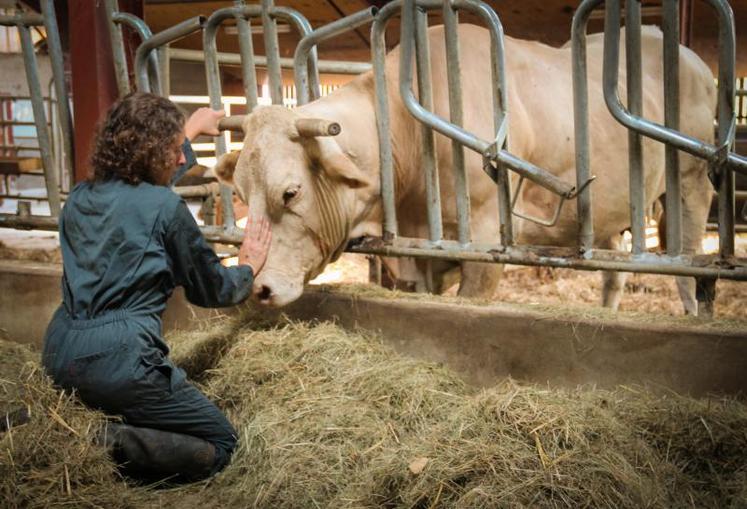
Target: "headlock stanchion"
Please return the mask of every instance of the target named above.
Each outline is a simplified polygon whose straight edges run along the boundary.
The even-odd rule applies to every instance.
[[[358,73],[373,68],[383,213],[383,235],[348,248],[352,252],[456,261],[470,261],[680,275],[711,281],[718,277],[747,281],[747,260],[734,258],[734,171],[747,173],[747,159],[730,151],[735,132],[734,89],[734,19],[726,0],[707,0],[719,17],[718,142],[711,144],[679,132],[677,0],[664,0],[664,27],[665,125],[642,119],[642,85],[640,1],[626,1],[626,42],[627,110],[618,96],[620,25],[620,0],[583,0],[575,13],[571,32],[576,164],[576,181],[573,185],[511,153],[508,136],[509,112],[503,28],[496,12],[480,0],[393,0],[378,11],[372,7],[314,30],[302,14],[268,0],[248,5],[241,0],[206,17],[195,17],[154,35],[141,19],[118,11],[116,0],[106,0],[119,94],[131,91],[120,25],[133,29],[140,37],[133,70],[139,90],[168,93],[167,60],[156,56],[170,43],[189,34],[203,30],[204,52],[177,49],[168,51],[173,59],[204,60],[210,104],[214,109],[223,106],[219,63],[241,64],[244,90],[249,111],[258,104],[256,66],[266,67],[272,104],[283,104],[281,68],[294,68],[298,105],[320,98],[319,72]],[[587,71],[586,28],[591,11],[606,3],[603,84],[605,102],[614,117],[628,129],[630,172],[630,214],[633,242],[632,253],[594,248]],[[406,238],[398,236],[394,168],[385,66],[386,49],[384,36],[388,21],[397,14],[402,17],[398,91],[407,110],[420,124],[429,239]],[[0,227],[56,229],[59,199],[33,51],[27,26],[46,24],[58,98],[66,98],[59,39],[51,0],[42,1],[45,17],[27,14],[0,17],[0,23],[19,26],[44,164],[52,217],[0,214]],[[681,150],[708,161],[718,191],[720,255],[683,255],[677,153]],[[494,139],[481,139],[463,126],[458,28],[458,11],[468,11],[478,17],[490,32],[490,61]],[[667,254],[645,252],[645,203],[642,152],[643,135],[666,144]],[[465,165],[465,148],[480,154],[483,169],[497,187],[501,239],[488,244],[471,241],[469,187]],[[550,227],[556,223],[565,200],[577,199],[578,248],[517,245],[513,229],[514,216]],[[440,8],[444,21],[449,107],[449,119],[439,117],[434,112],[427,13]],[[324,40],[371,22],[372,64],[317,60],[317,45]],[[456,240],[445,239],[435,138],[437,132],[451,139],[457,214]],[[202,229],[209,241],[239,244],[243,233],[235,227],[231,190],[216,183],[174,188],[182,196],[215,198],[220,191],[224,216],[223,225],[206,225]],[[557,195],[559,201],[551,218],[536,218],[514,209],[525,179]],[[217,53],[216,34],[222,22],[235,19],[239,38],[239,54]],[[292,60],[280,57],[277,29],[278,20],[290,25],[301,35]],[[58,114],[62,120],[66,162],[72,155],[68,102],[58,99]],[[254,55],[251,31],[254,21],[262,24],[266,55]],[[228,117],[221,122],[221,129],[241,131],[241,117]],[[216,137],[216,156],[226,153],[225,138]],[[413,72],[417,73],[417,98],[413,86]],[[512,193],[511,171],[518,177]]]
[[[308,64],[310,52],[322,41],[326,40],[370,22],[375,17],[377,10],[374,6],[323,26],[305,35],[297,45],[294,56],[294,62],[295,80],[298,105],[305,104],[320,97],[320,91],[318,87],[318,81],[309,88],[310,74]]]
[[[617,93],[620,25],[620,0],[607,0],[606,5],[604,60],[604,97],[610,111],[615,118],[629,129],[666,144],[668,148],[667,162],[671,169],[668,174],[666,193],[679,196],[675,165],[676,155],[671,155],[672,151],[681,150],[708,161],[718,191],[720,256],[725,259],[734,256],[734,170],[747,175],[747,158],[730,151],[734,141],[736,118],[734,110],[735,84],[735,42],[733,14],[727,2],[722,0],[708,0],[709,4],[717,11],[719,22],[718,134],[716,146],[699,140],[678,131],[676,125],[677,111],[673,111],[678,103],[676,79],[666,80],[666,101],[668,125],[663,126],[642,118],[623,106]],[[674,217],[670,218],[667,209],[667,238],[675,241],[674,252],[667,253],[675,257],[679,250],[681,235],[681,210],[676,206]],[[671,41],[678,36],[674,29],[667,29],[665,33],[665,79],[668,73],[676,78],[676,67],[667,61],[676,60],[674,50],[666,48],[675,44]],[[668,6],[673,0],[666,0],[664,14],[668,19],[676,16],[676,6]],[[668,21],[665,26],[673,24]]]
[[[131,89],[121,25],[125,25],[138,35],[142,43],[152,37],[152,32],[144,21],[133,14],[120,12],[118,6],[118,0],[106,0],[106,11],[112,48],[112,56],[119,95],[121,97],[129,93]],[[159,65],[156,53],[152,52],[148,56],[149,87],[155,92],[160,94],[161,90]]]

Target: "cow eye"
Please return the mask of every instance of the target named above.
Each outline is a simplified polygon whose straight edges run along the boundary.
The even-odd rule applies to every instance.
[[[291,188],[286,190],[283,194],[283,199],[284,205],[288,205],[291,200],[298,195],[298,188]]]

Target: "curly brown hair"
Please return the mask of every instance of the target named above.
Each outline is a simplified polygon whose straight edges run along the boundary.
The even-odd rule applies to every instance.
[[[165,184],[174,170],[180,153],[178,143],[183,130],[185,119],[183,112],[173,103],[167,99],[150,93],[133,92],[127,95],[114,104],[99,127],[94,143],[94,148],[91,158],[93,173],[91,180],[97,182],[119,179],[133,185],[143,182],[154,184]]]

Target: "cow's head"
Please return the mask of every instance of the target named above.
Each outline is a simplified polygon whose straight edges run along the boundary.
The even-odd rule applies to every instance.
[[[241,151],[227,154],[218,161],[215,171],[219,180],[233,186],[241,200],[247,203],[250,215],[265,216],[271,221],[273,237],[266,264],[254,282],[254,297],[261,303],[272,306],[284,306],[301,296],[304,284],[320,273],[328,263],[338,258],[347,243],[356,214],[355,191],[372,186],[369,177],[342,151],[332,136],[340,131],[339,125],[324,120],[303,118],[297,113],[281,106],[271,106],[255,110],[243,119],[244,145]]]

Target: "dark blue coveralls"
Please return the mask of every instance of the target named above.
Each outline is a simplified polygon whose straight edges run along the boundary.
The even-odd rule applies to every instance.
[[[204,239],[184,201],[167,187],[141,183],[133,186],[118,179],[96,183],[82,182],[71,192],[62,212],[59,228],[64,270],[62,281],[63,302],[49,323],[44,342],[43,365],[56,384],[67,390],[75,389],[84,403],[112,414],[121,415],[127,424],[196,436],[212,443],[215,448],[214,474],[227,464],[237,440],[235,430],[220,410],[186,379],[184,371],[174,365],[167,356],[169,349],[162,338],[161,315],[175,286],[183,286],[189,302],[204,307],[233,306],[249,297],[254,276],[249,266],[223,267]],[[183,148],[188,163],[178,169],[174,182],[196,161],[190,145],[186,141]]]

